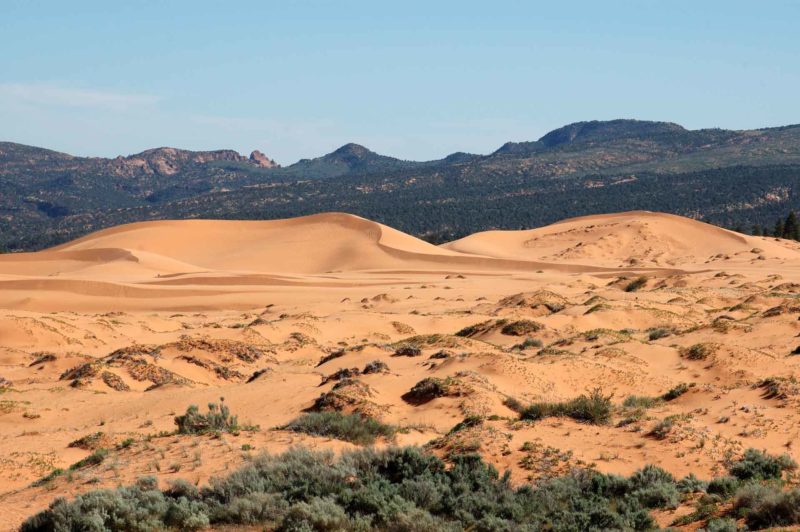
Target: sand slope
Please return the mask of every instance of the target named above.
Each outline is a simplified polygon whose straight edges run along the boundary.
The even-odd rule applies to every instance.
[[[534,272],[547,269],[567,273],[616,273],[617,269],[590,264],[573,263],[556,256],[548,261],[535,260],[535,255],[517,253],[513,241],[490,237],[498,248],[490,253],[479,246],[476,253],[459,249],[459,244],[438,247],[386,226],[350,214],[327,213],[285,220],[263,221],[191,220],[142,222],[110,228],[44,251],[0,256],[0,308],[22,308],[34,310],[114,310],[160,308],[184,309],[197,308],[250,308],[276,287],[292,286],[321,287],[342,287],[369,282],[379,284],[384,283],[368,273],[440,271],[451,272]],[[662,275],[676,270],[659,270]]]
[[[474,234],[441,246],[445,249],[483,256],[521,260],[560,261],[591,265],[651,265],[674,266],[686,264],[701,264],[715,260],[752,260],[763,254],[778,258],[800,258],[795,246],[759,237],[752,237],[686,218],[669,214],[643,211],[578,217],[537,229],[516,231],[489,231]]]

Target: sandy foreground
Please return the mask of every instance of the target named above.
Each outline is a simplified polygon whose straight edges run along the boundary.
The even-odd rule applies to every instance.
[[[253,453],[281,451],[295,445],[341,450],[352,444],[278,430],[326,394],[344,411],[358,411],[404,428],[394,443],[426,445],[439,455],[473,449],[521,482],[558,474],[588,463],[602,471],[627,474],[648,463],[660,465],[679,477],[691,473],[707,478],[723,472],[725,462],[750,446],[800,458],[795,442],[800,434],[800,357],[792,354],[800,344],[800,246],[794,242],[742,235],[676,216],[641,211],[572,219],[532,231],[496,231],[481,233],[438,247],[374,222],[346,214],[324,214],[282,221],[162,221],[119,226],[43,252],[0,256],[0,436],[0,529],[8,531],[58,497],[128,483],[143,475],[156,475],[163,484],[181,477],[200,484],[241,464]],[[690,391],[633,419],[620,407],[611,424],[596,427],[561,418],[522,424],[504,401],[565,400],[599,387],[619,405],[628,395],[658,396],[685,382]],[[239,419],[261,430],[220,437],[174,435],[174,418],[192,404],[205,405],[222,397]],[[452,393],[420,404],[402,396],[425,377],[450,378]],[[388,372],[360,375],[356,386],[332,390],[337,381],[321,382],[341,368],[361,369],[375,359],[388,364]],[[56,468],[66,468],[100,447],[113,449],[102,464],[81,468],[36,487],[30,485]],[[486,417],[484,424],[448,435],[451,428],[471,414]],[[672,428],[661,438],[649,434],[654,425],[672,415]],[[401,355],[408,344],[421,349],[417,356]],[[72,442],[102,432],[89,444]],[[639,289],[626,291],[641,276]],[[528,319],[516,329],[505,325]],[[459,337],[454,333],[477,324]]]

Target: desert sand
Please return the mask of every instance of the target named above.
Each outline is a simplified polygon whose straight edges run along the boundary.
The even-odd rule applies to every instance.
[[[795,242],[743,235],[677,216],[644,211],[576,218],[530,231],[489,231],[437,247],[380,224],[347,214],[333,213],[279,221],[157,221],[115,227],[45,251],[0,256],[0,529],[8,531],[58,497],[128,483],[143,475],[156,475],[162,484],[180,477],[199,484],[242,463],[254,452],[278,452],[297,444],[339,450],[353,444],[278,429],[327,394],[337,408],[364,413],[405,429],[391,443],[425,445],[441,456],[463,449],[475,450],[521,483],[584,466],[625,475],[650,462],[681,476],[692,473],[704,478],[724,472],[724,462],[749,447],[800,457],[794,444],[800,432],[800,357],[792,354],[800,344],[800,246]],[[523,424],[505,403],[510,397],[524,402],[567,400],[598,387],[618,405],[612,423],[598,427],[559,417]],[[192,404],[204,405],[221,398],[240,419],[261,429],[218,438],[174,434],[174,418]],[[426,377],[450,378],[451,392],[423,403],[404,401],[405,393]],[[375,359],[388,364],[388,372],[358,375],[358,385],[332,389],[337,380],[322,381],[344,367],[360,369]],[[628,395],[657,397],[683,383],[689,391],[635,415],[620,406]],[[112,449],[105,461],[33,486],[37,479],[86,457],[97,447]],[[448,431],[467,416],[482,416],[483,423],[451,435]],[[672,419],[666,434],[652,435],[652,429],[666,418]],[[75,445],[80,438],[100,432],[95,442]],[[404,356],[401,346],[419,347],[417,356]],[[529,328],[521,332],[504,326],[520,321]],[[667,525],[675,515],[661,515],[658,521]]]

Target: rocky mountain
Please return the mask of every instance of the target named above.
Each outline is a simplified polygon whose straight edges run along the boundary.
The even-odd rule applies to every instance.
[[[327,211],[351,211],[436,242],[485,229],[533,227],[576,215],[639,209],[666,211],[732,227],[773,224],[775,218],[800,207],[800,126],[737,131],[716,129],[688,130],[674,123],[631,120],[576,122],[555,130],[534,141],[507,143],[488,155],[456,153],[439,160],[422,162],[408,161],[378,154],[359,144],[347,144],[328,154],[281,167],[257,150],[247,157],[230,150],[197,152],[162,147],[115,159],[80,157],[13,143],[0,143],[0,245],[10,250],[35,249],[121,222],[165,218],[277,218]]]

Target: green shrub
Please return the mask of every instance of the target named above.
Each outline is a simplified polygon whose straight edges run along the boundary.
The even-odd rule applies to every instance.
[[[716,352],[718,348],[717,344],[705,343],[698,343],[686,348],[681,349],[681,355],[690,360],[705,360]]]
[[[671,401],[679,397],[684,394],[690,389],[691,385],[685,383],[681,383],[663,394],[661,397],[664,401]]]
[[[764,485],[756,483],[749,483],[741,488],[736,494],[733,505],[734,512],[745,517],[747,525],[753,529],[759,529],[800,524],[800,490],[796,489],[785,492],[775,485]]]
[[[332,453],[295,449],[278,456],[260,455],[225,477],[212,479],[208,487],[198,489],[187,482],[177,482],[165,491],[158,491],[154,479],[144,479],[133,486],[84,493],[71,501],[56,499],[48,509],[24,521],[22,532],[40,532],[56,530],[193,530],[211,527],[217,529],[241,525],[251,528],[291,531],[332,530],[454,531],[571,530],[650,530],[656,526],[647,508],[673,504],[670,477],[657,468],[645,468],[629,479],[583,470],[533,486],[512,487],[508,475],[502,475],[476,455],[457,455],[448,466],[438,458],[415,448],[391,448],[383,450],[368,449],[343,453],[337,460]]]
[[[665,439],[673,429],[675,422],[676,416],[669,416],[658,422],[650,431],[649,431],[647,435],[659,440]]]
[[[672,508],[676,507],[679,501],[679,494],[674,477],[668,472],[657,466],[652,465],[648,465],[643,468],[635,472],[629,479],[633,489],[632,494],[635,497],[647,508],[662,508],[667,507]]]
[[[555,403],[534,403],[526,407],[521,414],[521,419],[532,420],[537,420],[549,417],[569,417],[579,421],[583,421],[599,425],[608,423],[610,419],[612,410],[611,397],[603,395],[602,390],[598,388],[588,394],[584,394],[574,399],[565,402]]]
[[[711,518],[707,523],[705,528],[706,532],[737,532],[738,528],[735,520],[730,518]]]
[[[375,360],[366,364],[362,372],[363,374],[380,373],[385,373],[389,372],[389,366],[384,362],[379,360]]]
[[[523,350],[528,349],[533,347],[538,348],[542,348],[544,344],[540,339],[531,338],[527,338],[522,342],[516,345],[512,348]]]
[[[699,479],[692,473],[683,478],[677,482],[676,486],[679,492],[683,494],[690,493],[706,492],[708,486],[708,482]]]
[[[648,340],[652,341],[666,337],[667,337],[673,334],[674,330],[670,328],[666,327],[658,327],[656,328],[649,329],[648,334]]]
[[[358,444],[366,445],[373,444],[379,436],[390,440],[397,430],[394,426],[383,424],[371,418],[357,414],[344,414],[340,412],[312,412],[304,415],[290,422],[284,428],[291,431],[320,436],[330,437]]]
[[[718,495],[722,498],[726,500],[733,496],[742,483],[736,477],[728,476],[714,478],[710,481],[706,490],[710,494]]]
[[[525,336],[542,330],[545,326],[540,323],[530,320],[519,320],[505,324],[501,329],[501,334],[511,336]]]
[[[740,480],[748,480],[753,479],[757,480],[780,479],[784,471],[797,468],[797,464],[786,454],[779,456],[771,456],[763,452],[756,449],[751,448],[746,450],[742,458],[729,466],[729,473]]]
[[[71,470],[76,470],[81,468],[99,464],[104,461],[108,454],[108,449],[101,448],[96,450],[91,454],[85,458],[74,463],[68,468]]]
[[[438,397],[443,397],[449,394],[449,384],[447,380],[434,377],[427,377],[417,383],[408,391],[402,397],[405,401],[414,404],[423,404],[432,400]]]
[[[396,348],[393,356],[397,356],[414,357],[421,356],[422,352],[420,348],[414,345],[410,344],[405,344]]]
[[[183,434],[204,434],[218,432],[236,432],[240,429],[237,416],[231,415],[229,409],[224,403],[224,398],[221,398],[221,402],[219,406],[214,403],[208,403],[209,412],[205,414],[201,414],[198,407],[195,404],[188,407],[185,414],[180,416],[175,417],[175,422],[178,427],[178,433]]]
[[[626,398],[623,402],[623,407],[628,408],[651,408],[658,405],[661,402],[659,398],[655,398],[646,396],[639,396],[631,395]]]

